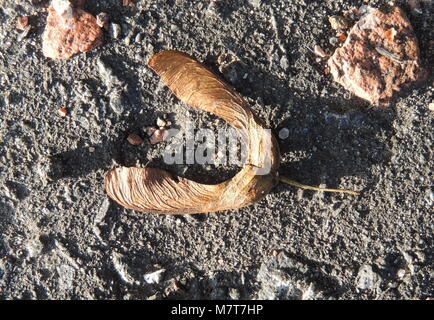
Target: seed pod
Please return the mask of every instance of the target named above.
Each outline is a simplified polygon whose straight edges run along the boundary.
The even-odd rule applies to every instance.
[[[184,178],[175,176],[168,172],[157,168],[133,168],[121,167],[110,170],[105,177],[105,190],[112,199],[125,207],[140,211],[170,214],[190,214],[219,211],[244,207],[260,200],[278,183],[279,151],[276,139],[253,112],[245,100],[230,86],[198,62],[186,54],[177,51],[167,50],[152,56],[148,64],[161,77],[163,81],[181,101],[189,105],[214,114],[224,119],[235,128],[239,130],[244,143],[247,148],[247,158],[242,168],[233,178],[219,184],[211,185],[203,184]]]

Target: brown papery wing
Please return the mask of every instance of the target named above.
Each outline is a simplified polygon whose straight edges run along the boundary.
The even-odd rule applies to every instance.
[[[188,214],[219,211],[243,207],[259,200],[278,182],[277,173],[279,162],[279,152],[275,138],[264,127],[262,123],[253,113],[249,106],[237,92],[201,64],[184,53],[169,50],[158,53],[150,59],[149,65],[162,79],[180,100],[187,104],[212,113],[224,119],[237,129],[241,130],[248,152],[246,163],[238,174],[231,179],[222,183],[214,185],[201,184],[181,177],[175,176],[168,172],[157,168],[129,168],[123,167],[110,170],[105,176],[105,189],[109,196],[118,203],[128,208],[141,211],[171,214]],[[266,165],[270,166],[270,171],[266,174],[257,174]]]

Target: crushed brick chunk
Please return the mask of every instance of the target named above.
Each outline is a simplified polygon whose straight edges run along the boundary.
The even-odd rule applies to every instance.
[[[389,105],[395,93],[425,78],[427,74],[420,64],[420,59],[418,43],[412,27],[404,13],[399,7],[393,7],[387,12],[368,7],[367,11],[350,31],[342,47],[336,50],[328,62],[333,79],[360,97],[372,103],[385,106]]]
[[[67,59],[79,53],[88,51],[102,44],[103,38],[103,34],[101,29],[98,25],[95,17],[81,9],[77,8],[73,8],[73,4],[67,0],[53,0],[51,5],[48,10],[48,15],[46,28],[43,35],[43,52],[45,56],[54,59]]]

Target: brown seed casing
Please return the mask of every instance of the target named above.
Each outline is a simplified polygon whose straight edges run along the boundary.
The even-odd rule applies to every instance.
[[[150,58],[149,65],[180,100],[189,105],[214,114],[224,119],[235,128],[239,129],[248,150],[246,162],[240,171],[231,179],[217,185],[207,185],[183,178],[175,176],[165,170],[154,168],[133,168],[121,167],[110,170],[105,177],[105,190],[111,198],[125,207],[140,211],[169,214],[190,214],[219,211],[244,207],[260,200],[278,183],[279,151],[276,139],[252,111],[244,99],[231,87],[201,64],[186,54],[177,51],[167,50],[159,53]],[[260,174],[268,166],[269,170],[264,176]]]

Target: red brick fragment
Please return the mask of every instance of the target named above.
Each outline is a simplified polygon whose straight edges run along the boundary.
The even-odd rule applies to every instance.
[[[342,47],[337,49],[328,62],[333,79],[360,97],[372,103],[385,106],[389,105],[396,92],[410,86],[416,82],[425,79],[427,72],[421,67],[418,43],[412,27],[403,11],[397,7],[393,7],[387,12],[383,12],[377,9],[370,8],[368,12],[357,22],[348,35],[346,40]]]
[[[43,35],[43,52],[46,57],[57,59],[67,59],[79,53],[88,51],[102,44],[103,38],[103,34],[101,29],[96,22],[96,18],[90,14],[81,9],[73,8],[69,1],[61,0],[54,0],[48,10],[48,15],[46,28]]]
[[[58,111],[59,116],[64,117],[66,117],[68,112],[67,113],[67,109],[65,108],[59,108]]]

